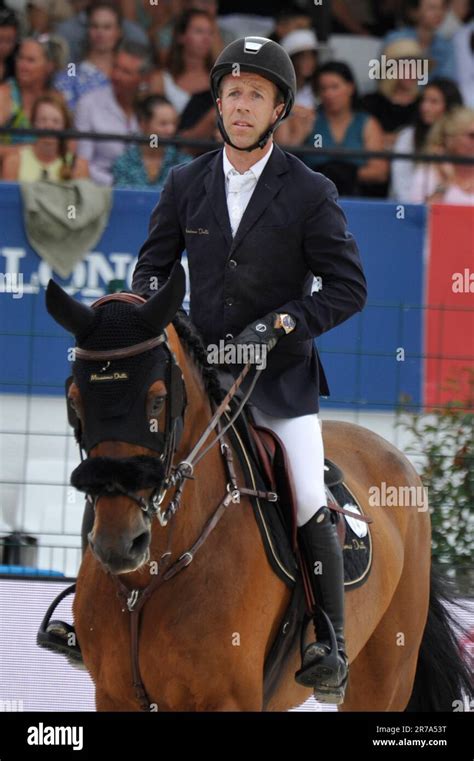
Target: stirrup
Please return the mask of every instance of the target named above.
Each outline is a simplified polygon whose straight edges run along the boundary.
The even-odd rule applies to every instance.
[[[307,626],[302,626],[300,645],[302,664],[301,668],[295,673],[295,681],[303,686],[313,688],[315,697],[319,702],[330,703],[338,705],[343,704],[348,676],[348,660],[344,651],[339,649],[333,625],[323,608],[319,608],[326,620],[329,636],[329,641],[309,643],[303,651],[304,634]]]
[[[77,642],[77,637],[74,627],[67,623],[59,620],[51,620],[45,629],[38,630],[36,641],[38,646],[66,656],[72,666],[81,669],[85,669],[80,648]],[[71,634],[75,636],[76,644],[69,644],[68,639]]]
[[[339,705],[343,703],[348,676],[347,669],[347,661],[344,655],[339,651],[333,652],[328,644],[316,642],[308,645],[305,650],[301,669],[295,673],[295,681],[303,686],[312,688],[316,699],[320,702]]]
[[[86,668],[83,662],[81,650],[77,640],[77,636],[74,627],[60,620],[51,620],[51,616],[58,605],[65,597],[75,592],[75,583],[61,592],[53,601],[47,610],[38,630],[36,641],[38,646],[63,655],[67,658],[70,664],[77,668],[82,669]],[[75,640],[75,644],[69,645],[68,640],[69,634],[74,634]]]

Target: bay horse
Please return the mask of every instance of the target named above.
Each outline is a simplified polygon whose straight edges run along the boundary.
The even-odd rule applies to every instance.
[[[163,488],[167,459],[183,464],[214,415],[210,400],[219,385],[198,335],[182,320],[173,320],[185,294],[182,265],[176,265],[168,282],[147,301],[131,293],[106,296],[90,307],[77,302],[51,280],[46,291],[47,308],[54,319],[76,337],[76,360],[68,394],[87,441],[88,458],[78,467],[92,495],[95,481],[108,487],[95,491],[93,524],[77,580],[73,613],[84,662],[94,682],[97,711],[136,711],[146,708],[161,711],[284,711],[302,704],[312,692],[296,683],[293,676],[300,664],[298,646],[286,657],[275,692],[265,701],[263,690],[264,663],[289,602],[291,592],[269,565],[248,495],[229,499],[229,478],[220,446],[215,446],[183,476],[180,508],[166,512],[175,489]],[[451,710],[463,690],[471,690],[469,676],[460,656],[436,576],[431,573],[431,536],[429,511],[406,506],[374,507],[368,496],[374,485],[423,488],[418,474],[402,453],[375,433],[351,423],[324,421],[323,428],[325,454],[343,469],[348,487],[372,520],[373,561],[370,576],[363,586],[346,593],[346,630],[350,675],[343,711]],[[141,609],[141,626],[129,627],[135,601],[151,588]],[[245,479],[236,459],[235,478],[241,487]],[[137,662],[131,656],[131,639],[135,638]],[[159,443],[154,445],[150,431],[154,423]],[[176,387],[182,383],[176,406]]]

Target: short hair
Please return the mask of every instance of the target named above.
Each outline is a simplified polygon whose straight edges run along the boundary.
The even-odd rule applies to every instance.
[[[147,73],[151,68],[151,59],[147,48],[142,44],[126,39],[121,41],[117,49],[117,53],[125,53],[130,56],[142,60],[142,64],[140,68],[140,73],[143,74]]]

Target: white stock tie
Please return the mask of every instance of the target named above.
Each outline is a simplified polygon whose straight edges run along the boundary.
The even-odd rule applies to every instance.
[[[228,174],[228,204],[231,227],[233,236],[235,236],[237,230],[248,202],[257,183],[257,179],[253,173],[249,170],[243,174],[239,174],[236,170],[231,170]]]

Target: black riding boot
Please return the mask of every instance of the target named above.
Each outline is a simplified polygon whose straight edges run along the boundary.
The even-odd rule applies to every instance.
[[[345,651],[344,630],[344,577],[343,556],[332,514],[327,507],[318,510],[312,519],[298,529],[299,544],[306,560],[316,605],[314,620],[317,641],[308,645],[304,651],[301,669],[295,674],[296,681],[303,686],[313,687],[316,699],[322,702],[341,704],[343,703],[348,671],[348,663]],[[332,637],[327,618],[332,625],[334,632]],[[333,650],[332,641],[336,646]]]
[[[37,635],[37,645],[53,652],[59,653],[66,656],[71,664],[78,668],[84,668],[81,651],[74,628],[71,624],[56,619],[50,621],[44,626],[44,620]],[[86,500],[81,532],[82,558],[88,546],[88,535],[93,526],[94,520],[94,512],[90,501]]]

